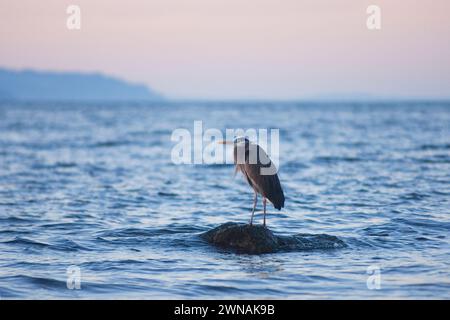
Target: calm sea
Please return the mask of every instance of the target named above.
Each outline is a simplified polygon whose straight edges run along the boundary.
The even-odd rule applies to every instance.
[[[353,298],[450,298],[450,103],[427,102],[403,103],[372,103],[179,102],[175,103],[98,103],[80,104],[4,103],[0,105],[0,298],[42,299],[47,298],[320,298],[332,299]],[[253,128],[280,129],[280,162],[279,175],[286,194],[286,206],[280,213],[269,206],[268,226],[278,234],[323,233],[337,236],[347,244],[347,248],[334,250],[316,250],[259,255],[243,255],[216,249],[203,242],[198,235],[222,223],[249,221],[253,193],[240,176],[234,178],[232,165],[176,165],[171,162],[172,130],[179,128],[193,129],[194,120],[202,120],[205,128]],[[79,280],[80,288],[71,290]],[[259,211],[256,220],[261,223]]]

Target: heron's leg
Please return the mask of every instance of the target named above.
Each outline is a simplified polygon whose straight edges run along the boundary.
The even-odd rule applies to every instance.
[[[253,218],[257,202],[257,193],[255,192],[254,196],[254,200],[252,212],[250,223],[251,226],[252,224]]]
[[[266,226],[266,203],[267,201],[265,197],[263,197],[263,201],[264,215],[263,226]]]

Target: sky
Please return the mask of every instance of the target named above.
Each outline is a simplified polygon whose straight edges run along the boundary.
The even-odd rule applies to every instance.
[[[145,83],[170,98],[179,99],[303,99],[340,96],[368,96],[394,98],[450,98],[450,1],[446,0],[304,0],[69,0],[0,0],[0,67],[19,69],[30,68],[41,70],[102,72],[134,82]],[[70,30],[66,27],[67,7],[73,3],[81,8],[81,30]],[[381,8],[381,30],[369,30],[366,25],[367,16],[366,9],[373,3]]]

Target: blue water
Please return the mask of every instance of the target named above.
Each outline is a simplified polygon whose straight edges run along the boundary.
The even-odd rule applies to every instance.
[[[450,103],[379,103],[365,104],[261,103],[180,103],[151,104],[32,104],[1,104],[0,109],[0,299],[89,298],[321,298],[331,299],[354,298],[450,298]],[[337,236],[348,244],[345,249],[278,253],[252,256],[218,250],[203,242],[197,235],[224,222],[248,222],[252,202],[252,192],[240,176],[234,178],[231,165],[173,165],[170,159],[172,130],[183,127],[192,130],[194,120],[203,120],[205,128],[280,128],[281,149],[279,175],[286,194],[286,207],[280,212],[269,209],[268,226],[279,234],[322,233]],[[67,289],[67,269],[70,265],[81,269],[81,290]],[[367,288],[368,268],[379,268],[379,289]],[[259,212],[255,219],[261,223]]]

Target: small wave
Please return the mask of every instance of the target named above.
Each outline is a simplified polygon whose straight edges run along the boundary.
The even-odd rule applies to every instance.
[[[450,144],[449,144],[443,143],[445,144],[424,144],[419,146],[418,149],[421,150],[450,150]]]
[[[5,244],[18,245],[27,248],[39,248],[37,249],[47,248],[51,250],[61,251],[65,252],[70,251],[77,251],[84,250],[89,251],[90,249],[82,246],[71,240],[64,239],[54,243],[46,243],[21,237],[17,237],[12,240],[1,242]]]
[[[37,170],[48,170],[61,169],[65,169],[77,167],[77,163],[73,162],[57,161],[58,162],[50,163],[43,163],[37,162],[32,164],[31,168]]]
[[[10,276],[0,278],[2,281],[7,282],[27,284],[31,285],[39,289],[56,290],[61,294],[61,292],[65,293],[70,296],[77,292],[72,290],[67,290],[67,282],[62,280],[55,279],[41,276],[32,276],[21,274],[18,275]],[[104,283],[98,282],[82,281],[81,286],[83,292],[100,292],[109,293],[118,291],[123,290],[142,290],[145,288],[137,285],[125,284]]]
[[[367,159],[365,159],[358,157],[349,157],[329,156],[318,156],[313,159],[314,162],[322,163],[324,162],[328,163],[339,162],[354,162],[367,161]]]
[[[450,229],[450,223],[445,223],[427,219],[417,219],[394,218],[390,222],[372,226],[362,229],[362,235],[360,239],[374,246],[384,248],[393,248],[404,247],[406,244],[414,247],[427,245],[428,247],[431,245],[439,246],[441,241],[438,235],[443,232],[448,232]]]
[[[211,293],[222,293],[220,294],[227,293],[242,293],[242,289],[233,286],[217,285],[195,285],[190,289],[192,290],[201,292],[203,294],[210,292]]]
[[[179,195],[175,193],[167,192],[160,191],[156,194],[159,196],[164,197],[176,197]]]
[[[7,217],[0,217],[0,225],[1,223],[5,223],[9,224],[11,223],[18,224],[26,224],[31,223],[35,221],[34,219],[27,219],[14,216],[11,216]]]
[[[227,188],[226,186],[215,183],[210,185],[208,186],[215,189],[225,190],[228,190],[228,186]]]
[[[429,195],[421,193],[415,192],[409,192],[411,193],[407,193],[401,196],[400,195],[400,199],[409,200],[422,200],[429,197]]]
[[[393,221],[389,222],[375,225],[364,228],[362,230],[366,236],[386,237],[391,236],[394,234],[401,234],[405,235],[416,234],[419,232],[410,226],[400,225]]]
[[[417,158],[413,160],[420,163],[433,164],[438,164],[442,163],[447,164],[445,163],[450,163],[450,157],[447,155],[436,155],[432,157],[422,158]]]
[[[20,298],[26,292],[22,293],[19,291],[21,290],[13,289],[10,287],[8,288],[0,286],[0,299],[3,298],[11,298],[9,299]],[[2,279],[0,276],[0,283]]]
[[[55,250],[66,252],[67,251],[91,251],[91,249],[81,245],[72,240],[65,239],[57,242],[58,243],[50,244],[49,247],[50,249]]]
[[[309,167],[308,165],[299,161],[289,161],[280,166],[280,170],[281,168],[284,170],[290,171],[294,170],[305,169]]]
[[[154,136],[160,135],[163,136],[171,135],[172,131],[167,129],[157,129],[150,132],[150,134]]]
[[[99,142],[95,143],[90,146],[92,148],[110,148],[114,147],[123,146],[130,144],[130,142],[128,141],[102,141],[104,142]]]
[[[225,168],[229,168],[234,165],[233,164],[223,163],[211,163],[203,166],[203,168],[208,169],[208,168],[211,169]]]
[[[431,240],[425,237],[416,237],[415,239],[419,241],[429,241]]]
[[[365,142],[361,141],[357,141],[353,142],[343,142],[337,143],[342,146],[349,147],[359,148],[369,145]]]
[[[150,237],[158,234],[153,231],[153,230],[142,229],[136,228],[122,228],[120,229],[111,230],[103,231],[98,233],[98,237],[105,239],[106,238],[115,238],[136,237]]]
[[[368,248],[372,248],[376,246],[370,239],[366,239],[363,237],[342,237],[342,239],[348,246],[352,247],[363,248],[367,247]]]
[[[152,237],[162,235],[182,233],[194,233],[199,232],[205,229],[202,227],[191,226],[179,225],[169,225],[164,228],[151,228],[147,229],[135,228],[122,228],[113,230],[109,230],[105,231],[99,233],[98,236],[104,238],[112,238],[147,237]]]
[[[70,230],[86,228],[91,227],[96,227],[100,226],[100,224],[94,223],[89,223],[85,222],[81,223],[77,222],[66,222],[64,223],[52,223],[42,224],[38,226],[41,228],[47,230],[51,229],[54,230]]]
[[[446,192],[438,190],[433,190],[432,193],[438,195],[446,196],[450,196],[450,192]]]
[[[60,161],[62,162],[48,163],[35,163],[32,165],[32,169],[41,170],[48,170],[62,168],[72,168],[77,166],[78,165],[74,162],[68,162]]]
[[[83,263],[79,266],[83,269],[85,268],[96,271],[115,270],[125,269],[130,268],[130,265],[138,265],[148,263],[148,261],[135,260],[131,259],[124,259],[122,260],[108,260],[92,261]]]
[[[56,162],[55,165],[55,167],[60,168],[68,168],[77,167],[77,163],[73,162]]]
[[[30,239],[19,237],[17,237],[12,240],[1,242],[5,244],[20,245],[28,247],[30,246],[35,247],[40,247],[40,248],[49,246],[49,244],[32,240]]]
[[[24,275],[19,275],[3,277],[1,278],[5,281],[12,280],[14,283],[19,282],[23,282],[38,286],[38,287],[48,289],[62,289],[62,288],[66,289],[67,285],[65,281],[58,280],[50,278],[33,276]]]
[[[412,219],[398,218],[394,218],[393,221],[411,226],[417,227],[434,229],[441,230],[450,231],[450,222],[438,221],[430,219],[424,219],[416,218]]]

